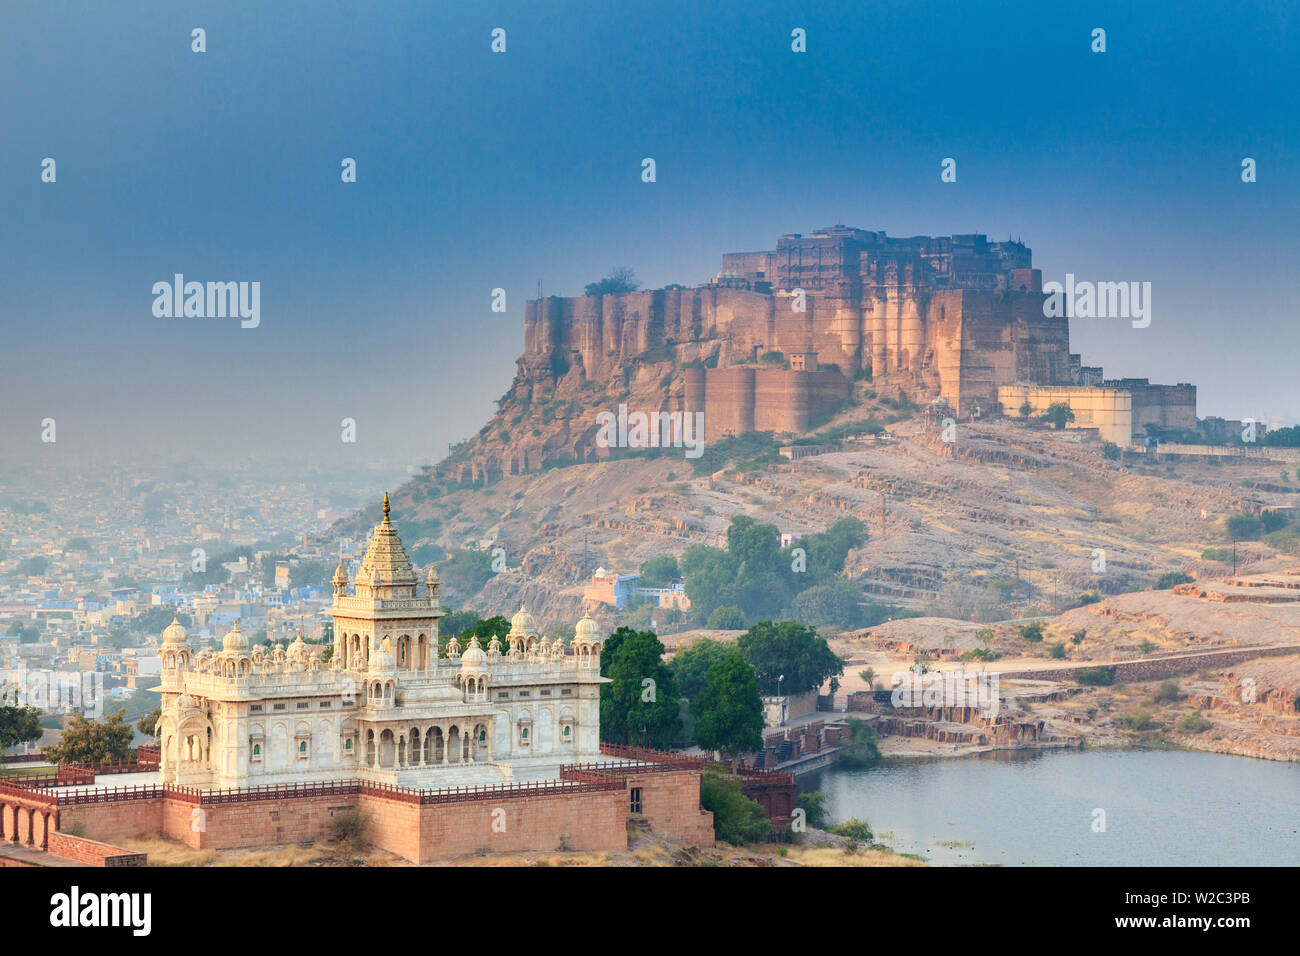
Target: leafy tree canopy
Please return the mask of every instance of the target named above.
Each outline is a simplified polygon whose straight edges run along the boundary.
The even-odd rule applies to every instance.
[[[731,756],[740,753],[760,750],[762,746],[763,706],[757,676],[753,667],[736,650],[728,650],[709,669],[704,690],[692,701],[691,710],[696,721],[695,734],[698,745],[707,750],[715,750]]]
[[[781,694],[798,694],[817,689],[829,678],[843,674],[843,661],[831,651],[825,639],[820,637],[814,629],[791,621],[775,624],[770,621],[760,621],[739,638],[737,644],[742,656],[756,669],[762,693],[768,696],[778,694],[778,678],[784,674],[784,680],[779,682]]]
[[[20,706],[17,690],[0,688],[0,762],[3,762],[3,751],[20,743],[37,741],[42,735],[42,728],[40,724],[40,709],[29,706]]]
[[[1063,429],[1067,423],[1075,420],[1075,414],[1067,403],[1052,403],[1039,417],[1041,421],[1051,424],[1056,429]]]
[[[662,658],[664,647],[654,633],[619,627],[604,643],[601,655],[601,673],[612,681],[601,686],[600,718],[602,739],[608,742],[661,749],[667,749],[680,731],[680,700],[671,671]]]
[[[744,629],[746,622],[744,614],[739,607],[729,605],[715,608],[710,614],[707,620],[707,626],[712,629],[727,630]]]
[[[846,518],[835,522],[824,532],[803,537],[782,549],[777,527],[759,523],[747,516],[736,516],[728,527],[726,549],[697,545],[685,549],[679,563],[693,612],[706,621],[717,607],[737,606],[748,621],[779,617],[795,595],[808,588],[830,581],[841,571],[850,549],[866,540],[866,529],[858,519]]]
[[[610,270],[603,279],[585,285],[585,294],[590,295],[596,295],[631,292],[639,289],[641,284],[632,269],[627,267],[617,267]]]
[[[675,653],[669,665],[678,689],[684,698],[693,699],[704,689],[710,668],[728,654],[728,645],[710,638],[700,638]]]
[[[680,572],[676,555],[661,555],[644,562],[640,567],[640,583],[642,587],[657,588],[664,588],[669,586],[679,578]]]
[[[700,790],[700,805],[712,813],[716,840],[734,845],[759,842],[768,838],[772,831],[772,826],[763,813],[762,808],[756,801],[744,796],[739,780],[726,772],[709,771],[702,775]]]
[[[125,721],[125,710],[120,710],[98,721],[87,720],[83,715],[76,715],[66,728],[59,742],[44,749],[50,761],[56,763],[76,763],[86,766],[127,761],[133,757],[131,744],[134,734],[134,727]]]

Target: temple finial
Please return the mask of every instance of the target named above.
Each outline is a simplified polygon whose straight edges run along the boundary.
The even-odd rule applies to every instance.
[[[386,490],[383,501],[383,511],[384,519],[388,520],[390,512],[389,495]]]

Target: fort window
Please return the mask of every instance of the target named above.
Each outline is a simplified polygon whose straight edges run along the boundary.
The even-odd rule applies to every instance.
[[[332,707],[332,701],[320,701],[320,709],[328,709]]]
[[[273,711],[279,712],[286,710],[286,705],[283,703],[277,703],[273,705]]]
[[[642,813],[642,789],[638,787],[630,789],[630,812],[636,814]]]
[[[498,691],[498,699],[509,699],[509,691]]]
[[[298,710],[308,709],[310,706],[310,702],[308,701],[306,702],[298,702],[296,706]]]
[[[572,694],[572,688],[561,688],[561,696],[568,696]]]
[[[263,706],[260,704],[254,704],[250,706],[250,713],[261,713],[263,710]]]
[[[351,738],[344,740],[344,750],[350,752],[353,748],[353,742]]]
[[[528,691],[520,691],[518,695],[522,698],[530,697],[532,692]]]
[[[550,689],[543,689],[539,692],[541,696],[551,696],[552,692]]]

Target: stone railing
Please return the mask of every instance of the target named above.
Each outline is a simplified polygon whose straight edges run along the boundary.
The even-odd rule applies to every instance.
[[[353,596],[335,597],[332,610],[339,611],[367,612],[404,611],[427,611],[430,617],[443,615],[439,601],[430,601],[425,598],[393,599],[369,599]]]

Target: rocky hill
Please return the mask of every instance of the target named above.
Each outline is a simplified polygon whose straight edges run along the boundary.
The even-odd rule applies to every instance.
[[[1295,496],[1259,487],[1277,480],[1277,466],[1257,461],[1221,465],[1109,460],[1080,432],[1033,429],[1007,421],[962,423],[952,444],[919,417],[894,410],[891,431],[873,436],[852,424],[890,409],[864,396],[865,406],[846,410],[818,433],[850,436],[820,454],[790,462],[751,438],[712,443],[716,472],[709,472],[709,455],[693,461],[671,448],[659,455],[550,467],[476,486],[460,483],[444,469],[431,469],[393,494],[393,518],[419,564],[469,546],[497,554],[494,570],[469,593],[449,593],[453,606],[507,614],[525,600],[546,628],[580,616],[583,585],[597,566],[628,572],[660,554],[679,554],[690,544],[724,545],[726,527],[735,515],[748,515],[787,532],[818,532],[843,516],[857,517],[868,527],[868,540],[850,552],[844,571],[861,590],[864,600],[913,608],[933,615],[970,620],[1000,620],[1033,609],[1064,609],[1090,594],[1103,596],[1149,588],[1164,572],[1181,571],[1195,578],[1223,576],[1231,564],[1201,558],[1204,550],[1225,545],[1224,520],[1230,514],[1289,505]],[[1242,566],[1275,552],[1264,543],[1241,543],[1237,554]],[[369,512],[350,523],[359,532],[377,518]],[[515,428],[498,416],[490,428]]]

